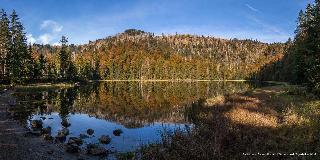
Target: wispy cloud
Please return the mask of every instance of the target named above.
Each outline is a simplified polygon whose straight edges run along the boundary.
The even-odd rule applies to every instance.
[[[60,37],[59,38],[61,32],[63,28],[64,27],[57,22],[52,20],[44,20],[40,25],[40,31],[45,32],[43,33],[37,37],[35,37],[31,34],[26,35],[28,43],[32,43],[50,44],[54,42],[52,41],[57,41]]]
[[[45,22],[44,20],[40,26],[41,31],[42,30],[46,30],[48,29],[54,33],[58,33],[62,31],[63,27],[63,26],[56,22],[52,20],[45,20]]]
[[[32,34],[27,34],[26,37],[27,39],[27,43],[31,43],[32,44],[36,42],[36,40],[33,36]]]
[[[259,25],[265,30],[271,32],[273,32],[280,35],[287,34],[285,33],[280,29],[277,27],[266,22],[263,22],[265,21],[259,19],[254,16],[249,16],[248,18],[252,20],[254,22]]]
[[[246,4],[244,5],[252,11],[256,12],[260,12],[261,11],[248,4]]]
[[[49,44],[51,42],[52,38],[52,36],[51,35],[46,33],[47,34],[40,35],[38,39],[38,41],[39,41],[44,44]]]

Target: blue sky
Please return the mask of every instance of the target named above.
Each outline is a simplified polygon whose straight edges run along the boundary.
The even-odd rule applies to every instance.
[[[166,34],[185,33],[203,35],[208,35],[222,38],[257,39],[264,42],[283,42],[293,35],[296,25],[296,20],[299,10],[304,9],[307,4],[314,1],[310,0],[0,0],[0,8],[4,8],[7,12],[11,12],[13,8],[17,11],[26,29],[28,40],[33,42],[47,44],[57,44],[62,35],[66,35],[69,39],[69,43],[81,44],[86,43],[90,40],[94,40],[119,33],[129,28],[134,28],[143,30],[157,34],[165,33]]]

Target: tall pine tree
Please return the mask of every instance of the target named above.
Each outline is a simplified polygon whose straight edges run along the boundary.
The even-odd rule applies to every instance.
[[[9,73],[11,80],[16,81],[21,81],[23,77],[23,79],[29,78],[30,72],[31,58],[31,53],[28,52],[27,40],[24,32],[24,28],[22,24],[19,20],[19,18],[15,11],[13,11],[13,12],[10,17],[11,17],[11,23],[10,27],[12,44],[10,48],[9,52],[7,56],[7,61]]]
[[[0,77],[1,77],[5,76],[7,72],[7,68],[6,63],[7,65],[6,58],[7,56],[11,46],[11,36],[9,28],[10,22],[8,17],[5,11],[2,9],[0,12],[0,49]]]

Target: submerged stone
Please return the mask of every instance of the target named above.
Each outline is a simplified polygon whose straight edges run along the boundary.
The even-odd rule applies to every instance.
[[[81,134],[78,136],[82,139],[90,138],[89,137],[89,136],[85,134]]]
[[[112,141],[111,140],[110,136],[106,135],[102,135],[99,139],[100,142],[104,144],[108,144]]]

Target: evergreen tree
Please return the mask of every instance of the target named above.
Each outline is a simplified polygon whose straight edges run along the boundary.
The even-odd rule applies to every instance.
[[[22,77],[23,78],[28,78],[29,73],[29,66],[31,62],[31,54],[28,52],[27,41],[24,31],[23,32],[24,28],[19,20],[18,16],[14,10],[13,12],[10,17],[11,17],[11,23],[10,27],[12,44],[9,51],[7,56],[7,60],[9,75],[12,81],[20,81]]]
[[[43,54],[41,52],[39,59],[39,65],[40,75],[41,77],[45,75],[46,73],[46,67],[45,69],[46,64],[46,60]]]
[[[43,54],[41,53],[38,60],[35,62],[34,67],[34,78],[40,79],[38,78],[44,78],[44,76],[46,73],[46,60]]]
[[[69,53],[68,52],[68,43],[67,45],[68,41],[67,38],[64,36],[62,36],[62,38],[60,42],[61,44],[61,49],[59,54],[60,60],[60,76],[62,79],[66,78],[66,74],[68,67],[69,62],[71,58],[70,57]]]
[[[30,43],[29,46],[28,51],[23,58],[23,63],[25,75],[26,75],[28,79],[30,79],[34,77],[34,71],[35,63],[36,63],[32,56],[32,46]]]
[[[314,4],[308,4],[305,12],[300,11],[299,15],[298,20],[295,39],[293,49],[294,47],[294,61],[293,66],[295,73],[295,82],[300,83],[307,83],[310,89],[315,91],[320,92],[320,1],[316,0]]]
[[[7,56],[11,46],[11,36],[9,28],[10,22],[8,17],[5,11],[2,9],[0,12],[0,49],[0,72],[1,76],[0,77],[5,76],[7,72],[7,68],[6,63],[7,65],[6,58]]]
[[[69,50],[68,41],[66,37],[64,36],[62,36],[61,43],[62,44],[59,56],[60,58],[60,75],[62,79],[67,80],[72,80],[76,79],[77,75],[76,72],[77,74],[76,68],[71,59],[71,55]]]

